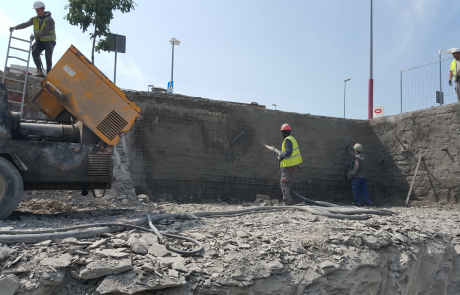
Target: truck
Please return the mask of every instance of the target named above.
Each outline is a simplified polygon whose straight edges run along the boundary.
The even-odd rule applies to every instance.
[[[8,108],[7,90],[4,84],[0,84],[0,220],[9,217],[21,201],[24,190],[80,190],[84,193],[97,189],[110,190],[113,178],[112,153],[117,142],[131,128],[141,112],[140,108],[132,101],[76,48],[72,45],[60,59],[40,84],[40,89],[30,101],[45,115],[46,120],[23,119],[20,112],[11,112]]]

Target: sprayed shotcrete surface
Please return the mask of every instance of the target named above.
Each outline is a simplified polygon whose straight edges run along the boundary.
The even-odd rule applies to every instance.
[[[83,224],[121,221],[145,216],[146,212],[177,213],[199,211],[229,211],[249,206],[274,205],[280,197],[276,159],[262,144],[274,145],[279,148],[282,140],[278,130],[282,123],[291,123],[305,163],[296,173],[294,189],[313,199],[349,204],[351,197],[350,185],[344,176],[350,157],[344,148],[353,140],[365,146],[372,200],[383,208],[398,212],[393,216],[374,216],[366,221],[341,221],[301,212],[286,211],[207,219],[165,220],[157,224],[159,230],[194,237],[205,244],[205,254],[193,257],[180,257],[166,250],[152,235],[130,230],[84,239],[49,240],[36,244],[0,245],[0,290],[7,294],[154,294],[173,295],[218,294],[460,294],[460,218],[457,205],[458,189],[458,119],[459,104],[454,104],[370,121],[348,120],[268,110],[185,96],[126,91],[128,97],[141,105],[143,112],[136,125],[118,144],[114,153],[114,174],[117,180],[106,196],[96,198],[69,191],[43,191],[27,192],[17,211],[10,219],[0,222],[0,230],[42,230]],[[403,206],[419,156],[423,156],[408,208]],[[190,248],[189,244],[172,241],[176,247]],[[29,105],[26,111],[31,118],[36,112]],[[151,197],[138,196],[142,191]]]

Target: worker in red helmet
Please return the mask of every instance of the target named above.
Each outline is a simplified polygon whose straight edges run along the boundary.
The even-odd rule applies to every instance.
[[[280,162],[281,177],[280,182],[283,195],[283,200],[285,203],[285,205],[292,205],[292,201],[290,193],[291,182],[295,169],[298,164],[302,163],[302,160],[298,144],[297,142],[291,134],[291,128],[289,124],[286,123],[281,126],[281,132],[284,139],[282,146],[281,152],[278,158]]]

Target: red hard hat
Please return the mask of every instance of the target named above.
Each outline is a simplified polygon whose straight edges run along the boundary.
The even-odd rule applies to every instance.
[[[291,128],[289,124],[285,123],[281,126],[281,131],[291,131]]]

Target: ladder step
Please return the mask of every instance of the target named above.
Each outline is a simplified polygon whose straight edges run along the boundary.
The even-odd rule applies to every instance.
[[[14,47],[12,47],[10,46],[11,49],[13,49],[25,52],[29,52],[29,50],[22,49]]]
[[[16,90],[8,89],[6,90],[19,93],[23,93],[23,91]]]
[[[13,103],[22,104],[21,102],[11,101],[13,100],[8,100],[9,103]]]
[[[19,38],[15,37],[12,37],[10,38],[22,41],[29,43],[31,42],[31,41]]]
[[[22,61],[27,62],[29,61],[18,57],[12,56],[8,56],[8,58],[15,58]]]
[[[6,77],[5,76],[5,80],[9,80],[18,82],[25,83],[25,81],[23,80],[19,80]]]

